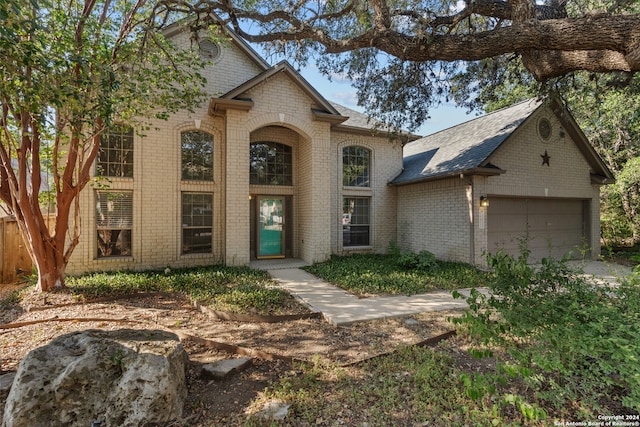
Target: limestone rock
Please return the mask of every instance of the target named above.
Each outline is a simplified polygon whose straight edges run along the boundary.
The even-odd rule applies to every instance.
[[[288,414],[289,409],[291,405],[277,400],[273,401],[266,402],[263,408],[259,413],[260,417],[264,419],[277,421],[285,419]]]
[[[206,378],[222,379],[233,373],[241,371],[251,364],[252,360],[251,358],[239,358],[235,359],[229,359],[223,360],[213,363],[204,364],[202,367],[202,376]]]
[[[3,427],[75,426],[88,427],[95,421],[101,421],[103,426],[140,426],[153,423],[166,423],[181,418],[186,393],[185,370],[188,358],[176,334],[157,330],[125,330],[112,331],[90,330],[72,333],[58,337],[45,346],[32,350],[21,362],[6,403],[3,420]]]
[[[5,397],[7,396],[15,378],[16,374],[15,372],[9,372],[2,375],[0,375],[0,397],[4,398]]]

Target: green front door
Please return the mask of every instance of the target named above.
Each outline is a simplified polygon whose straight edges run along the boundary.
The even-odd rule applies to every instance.
[[[285,256],[284,245],[284,198],[280,197],[260,197],[258,200],[258,237],[258,251],[257,258],[281,258]]]

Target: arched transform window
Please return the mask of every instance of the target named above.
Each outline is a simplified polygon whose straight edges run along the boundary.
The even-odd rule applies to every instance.
[[[343,157],[343,186],[350,187],[370,187],[370,151],[364,147],[356,146],[349,146],[344,148],[342,153]]]
[[[257,185],[272,185],[289,186],[293,185],[292,174],[292,151],[291,147],[284,144],[273,142],[257,142],[251,144],[250,155],[250,184]]]
[[[182,180],[192,180],[213,181],[213,136],[205,132],[195,130],[191,131],[186,131],[181,133],[182,154]]]

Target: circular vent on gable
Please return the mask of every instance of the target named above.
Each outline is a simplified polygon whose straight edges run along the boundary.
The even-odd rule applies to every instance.
[[[550,138],[552,130],[550,121],[546,118],[541,118],[538,122],[538,132],[540,136],[543,140],[547,140]]]
[[[199,44],[199,53],[202,59],[206,61],[212,61],[217,59],[220,55],[220,48],[218,44],[210,40],[202,40]]]

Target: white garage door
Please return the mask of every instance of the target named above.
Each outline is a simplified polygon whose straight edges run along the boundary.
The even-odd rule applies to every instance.
[[[529,262],[536,262],[545,257],[551,257],[559,259],[568,254],[572,258],[578,258],[582,256],[578,249],[583,245],[585,234],[585,202],[581,200],[549,199],[524,199],[491,197],[488,209],[488,251],[494,253],[501,248],[511,255],[518,256],[520,252],[520,243],[526,240],[528,248],[531,252]]]

